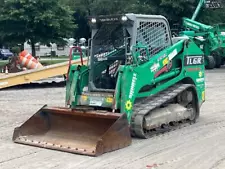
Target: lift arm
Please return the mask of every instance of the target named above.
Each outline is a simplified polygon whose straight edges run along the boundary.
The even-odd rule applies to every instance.
[[[193,15],[192,16],[191,20],[195,20],[201,9],[205,4],[206,0],[200,0],[196,9]]]
[[[193,14],[191,19],[194,20],[195,20],[198,15],[200,11],[203,6],[207,8],[214,8],[212,9],[218,8],[222,8],[221,2],[218,0],[200,0],[196,9],[194,13],[195,14]]]
[[[185,18],[183,18],[183,26],[192,30],[195,31],[200,32],[198,31],[204,32],[212,30],[213,28],[212,26],[206,25],[196,21],[195,20],[199,13],[202,7],[203,9],[203,7],[210,8],[222,8],[222,6],[220,0],[199,0],[198,6],[196,8],[194,14],[193,14],[191,19]]]
[[[183,18],[183,25],[184,27],[192,30],[198,32],[206,32],[212,30],[213,28],[212,26],[206,25],[201,23],[188,18]]]

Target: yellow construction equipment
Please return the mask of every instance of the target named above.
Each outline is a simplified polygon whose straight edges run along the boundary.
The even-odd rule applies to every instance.
[[[82,64],[86,65],[87,63],[87,57],[83,57],[76,59],[71,58],[73,49],[80,49],[80,47],[72,47],[70,50],[70,60],[67,62],[66,62],[55,64],[48,66],[41,67],[37,69],[32,69],[18,72],[14,73],[0,73],[0,89],[18,85],[31,83],[31,82],[48,78],[53,77],[60,76],[64,75],[68,73],[68,65],[79,64],[77,65]]]
[[[0,89],[18,85],[30,83],[34,81],[57,76],[64,75],[67,73],[68,67],[68,62],[65,62],[61,63],[48,66],[42,67],[44,68],[28,70],[16,73],[4,74],[5,73],[0,74]],[[72,64],[80,64],[80,59],[78,60],[72,61]],[[83,60],[86,61],[83,63],[86,63],[87,60]]]

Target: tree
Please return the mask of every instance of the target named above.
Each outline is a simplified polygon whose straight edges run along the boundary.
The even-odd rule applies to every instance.
[[[172,1],[164,0],[75,0],[77,1],[71,0],[64,0],[72,6],[75,12],[74,16],[78,25],[78,29],[76,29],[75,34],[78,36],[88,36],[88,29],[86,16],[97,15],[118,14],[129,13],[152,14],[164,15],[168,19],[171,24],[181,21],[182,17],[185,16],[190,17],[190,15],[197,5],[197,1],[193,0],[185,0],[187,1],[181,0]]]
[[[166,17],[170,23],[171,25],[175,23],[179,23],[181,25],[182,18],[185,17],[191,18],[199,2],[199,0],[137,0],[135,4],[128,5],[131,6],[130,11],[135,13],[152,14],[162,15]],[[224,22],[223,19],[225,15],[225,13],[223,9],[207,9],[203,7],[202,8],[196,20],[198,21],[207,24],[212,24]]]
[[[182,18],[185,17],[191,18],[198,4],[199,0],[60,0],[71,6],[71,9],[75,11],[74,16],[76,23],[78,27],[75,31],[76,37],[88,37],[90,36],[88,27],[87,22],[87,16],[96,15],[122,13],[134,13],[158,15],[162,15],[166,17],[170,23],[173,28],[172,24],[179,24],[178,27],[182,25]],[[196,20],[203,23],[208,24],[213,24],[223,22],[225,14],[224,10],[220,9],[214,9],[216,10],[208,9],[204,9],[202,8]]]
[[[184,16],[189,17],[191,16],[195,9],[196,1],[194,0],[137,0],[136,3],[131,5],[130,11],[135,12],[133,13],[138,13],[154,15],[162,15],[166,17],[170,23],[176,23],[180,21]]]
[[[136,3],[136,0],[62,0],[66,4],[70,5],[75,12],[74,13],[75,22],[78,26],[76,30],[75,29],[75,34],[76,38],[80,38],[83,37],[87,38],[90,37],[90,32],[89,27],[87,21],[87,17],[95,15],[103,15],[116,14],[120,14],[128,12],[130,12],[130,10],[129,10],[132,5]]]
[[[59,0],[7,0],[4,5],[0,10],[0,37],[2,37],[4,41],[12,41],[12,40],[16,43],[23,43],[27,41],[31,45],[32,49],[32,55],[34,56],[36,55],[35,50],[35,44],[40,42],[41,44],[45,44],[47,45],[51,43],[65,43],[64,38],[68,38],[72,36],[74,29],[76,26],[74,23],[72,13],[68,7],[62,4],[61,4]]]

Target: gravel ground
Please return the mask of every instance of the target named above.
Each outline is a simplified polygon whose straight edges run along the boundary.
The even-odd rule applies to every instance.
[[[225,169],[225,110],[225,105],[223,101],[225,98],[225,75],[225,68],[215,70],[207,71],[206,86],[207,84],[206,97],[207,100],[202,107],[199,122],[193,125],[146,140],[133,139],[132,145],[126,148],[110,153],[105,154],[97,158],[44,149],[16,144],[11,141],[14,128],[20,125],[40,108],[45,104],[56,106],[64,106],[65,88],[23,89],[15,89],[0,91],[0,143],[0,168],[5,169],[22,168],[20,169],[43,168],[67,169],[82,168],[86,169],[91,168],[97,169],[108,168],[133,168],[142,169],[146,168],[163,169]]]

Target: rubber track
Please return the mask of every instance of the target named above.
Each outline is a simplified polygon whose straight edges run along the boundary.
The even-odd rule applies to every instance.
[[[151,112],[153,110],[159,107],[177,96],[188,88],[193,87],[193,85],[189,84],[175,84],[167,89],[153,96],[149,97],[138,103],[134,105],[134,107],[133,111],[134,111],[131,122],[131,132],[132,136],[136,137],[145,138],[149,138],[155,135],[177,128],[179,126],[173,127],[175,126],[168,126],[165,128],[160,127],[146,131],[144,131],[143,126],[143,122],[144,116],[145,116]],[[179,124],[181,126],[182,124],[183,123]],[[185,121],[184,119],[183,124]]]

